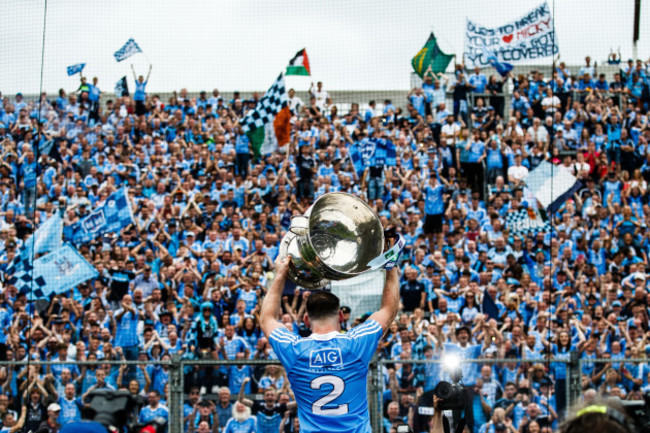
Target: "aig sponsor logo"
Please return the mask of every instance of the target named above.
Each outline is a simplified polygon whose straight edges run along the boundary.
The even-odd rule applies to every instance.
[[[316,350],[311,351],[310,356],[310,368],[342,368],[343,364],[341,352],[339,348],[329,348]]]

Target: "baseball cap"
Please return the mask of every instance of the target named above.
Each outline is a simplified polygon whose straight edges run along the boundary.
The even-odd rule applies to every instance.
[[[341,308],[341,312],[346,313],[344,314],[348,314],[352,312],[351,311],[350,307],[346,306],[342,306]]]
[[[55,403],[51,403],[47,408],[47,411],[53,411],[51,412],[61,411],[61,407],[59,404]]]

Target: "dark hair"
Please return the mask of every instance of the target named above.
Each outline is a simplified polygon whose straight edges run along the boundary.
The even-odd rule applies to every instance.
[[[621,404],[610,399],[596,402],[587,408],[576,412],[574,416],[566,420],[560,427],[559,431],[562,433],[577,433],[601,431],[615,433],[633,433],[635,430],[629,417]],[[601,410],[595,411],[588,410],[596,407]],[[603,414],[602,409],[606,410]]]
[[[307,300],[306,307],[308,315],[311,320],[317,320],[338,315],[340,310],[340,302],[337,296],[327,291],[318,291],[310,295]]]

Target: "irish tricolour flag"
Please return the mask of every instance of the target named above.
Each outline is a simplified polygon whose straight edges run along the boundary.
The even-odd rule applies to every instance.
[[[306,49],[302,49],[294,56],[287,67],[285,75],[297,75],[310,76],[310,67]]]
[[[265,155],[273,152],[288,143],[290,139],[291,127],[290,123],[291,113],[288,103],[285,85],[283,76],[280,74],[274,83],[260,100],[254,110],[250,111],[241,121],[242,128],[251,141],[253,150],[256,156]]]

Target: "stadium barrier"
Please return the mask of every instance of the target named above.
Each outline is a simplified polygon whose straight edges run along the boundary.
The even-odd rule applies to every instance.
[[[169,366],[167,405],[169,410],[169,433],[185,433],[184,404],[187,397],[185,393],[187,369],[211,367],[225,367],[241,365],[255,366],[282,365],[276,360],[258,360],[254,359],[230,360],[209,360],[183,359],[175,354],[170,361],[129,361],[123,360],[101,361],[76,361],[72,362],[46,361],[38,361],[0,362],[0,368],[10,368],[36,366],[43,367],[59,365],[94,366],[109,365],[113,367],[130,366]],[[571,352],[568,359],[543,358],[531,359],[505,358],[454,359],[456,363],[488,364],[525,363],[530,364],[541,363],[548,367],[550,363],[566,363],[567,374],[565,393],[568,408],[581,401],[583,389],[581,370],[584,361],[598,365],[610,365],[621,374],[625,365],[648,364],[649,358],[629,358],[613,360],[609,358],[580,359],[578,352]],[[387,388],[384,378],[384,374],[387,368],[395,364],[442,364],[441,369],[445,369],[445,359],[397,360],[375,358],[370,363],[368,386],[368,401],[373,432],[382,433],[384,400],[383,393]],[[205,389],[203,397],[215,402],[216,394],[210,389]],[[236,401],[237,393],[231,392],[231,401]],[[246,395],[251,398],[261,398],[261,394]],[[640,371],[647,371],[641,367]]]

